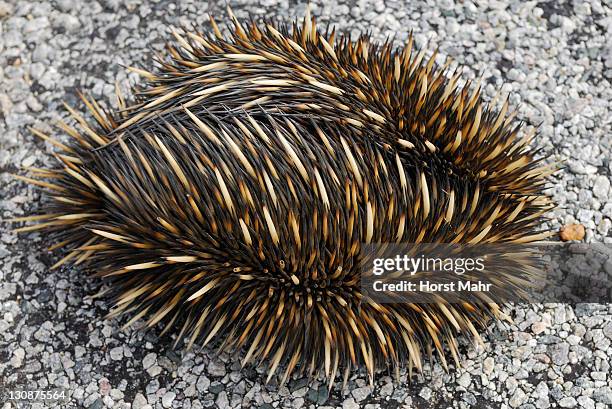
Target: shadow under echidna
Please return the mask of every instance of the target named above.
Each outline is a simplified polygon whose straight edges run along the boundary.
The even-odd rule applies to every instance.
[[[359,254],[366,243],[524,243],[538,240],[548,235],[537,230],[543,214],[553,206],[543,191],[546,178],[554,169],[535,159],[530,135],[519,135],[520,126],[508,112],[508,102],[484,104],[478,85],[459,86],[460,74],[447,63],[442,67],[413,48],[411,38],[405,48],[374,44],[365,35],[355,41],[334,32],[321,33],[310,16],[290,27],[239,21],[230,13],[234,26],[225,38],[211,18],[212,33],[174,31],[175,42],[167,47],[154,72],[133,68],[145,80],[129,103],[117,92],[119,111],[107,112],[95,101],[82,97],[95,123],[68,107],[79,127],[58,124],[73,140],[67,146],[38,131],[33,132],[58,147],[56,169],[30,169],[33,177],[17,176],[48,191],[45,214],[17,219],[38,222],[19,231],[45,229],[57,236],[57,247],[68,251],[55,266],[68,262],[85,265],[107,281],[116,301],[110,315],[130,314],[129,325],[141,319],[150,327],[161,322],[189,345],[219,341],[223,350],[242,351],[243,363],[267,362],[270,378],[279,370],[283,383],[293,371],[326,377],[331,387],[337,374],[364,366],[372,379],[376,369],[422,368],[422,354],[436,352],[444,366],[446,350],[458,359],[457,335],[466,334],[477,339],[489,320],[503,316],[496,303],[380,304],[365,298],[360,289]]]

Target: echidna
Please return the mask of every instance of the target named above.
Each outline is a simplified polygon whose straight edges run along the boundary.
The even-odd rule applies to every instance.
[[[532,242],[547,234],[537,230],[542,216],[552,205],[543,190],[550,168],[534,157],[530,136],[519,136],[520,125],[508,111],[508,103],[483,103],[479,86],[459,85],[460,73],[448,63],[440,66],[423,51],[416,53],[411,38],[404,48],[395,49],[391,43],[376,45],[366,35],[357,39],[318,30],[311,16],[291,26],[239,21],[230,13],[234,27],[226,38],[211,17],[212,33],[172,31],[176,41],[167,47],[154,72],[133,68],[146,82],[133,90],[135,100],[128,105],[118,90],[119,111],[107,112],[96,101],[82,97],[96,123],[89,122],[69,107],[80,129],[60,122],[59,127],[75,140],[65,145],[38,131],[33,132],[57,146],[59,166],[53,170],[31,169],[40,179],[19,177],[48,190],[50,199],[45,214],[20,219],[42,222],[19,230],[52,230],[67,253],[55,266],[71,261],[84,264],[107,280],[116,300],[111,316],[130,312],[130,324],[142,318],[148,327],[165,322],[163,332],[176,329],[177,339],[204,345],[216,339],[224,350],[242,351],[244,363],[268,361],[270,379],[280,365],[284,381],[296,368],[311,375],[322,374],[332,384],[337,373],[365,365],[371,379],[376,368],[422,368],[421,351],[436,351],[445,366],[445,348],[457,358],[457,334],[468,334],[477,338],[489,319],[501,315],[496,304],[380,304],[364,299],[360,289],[359,256],[363,243],[407,242],[454,243]]]

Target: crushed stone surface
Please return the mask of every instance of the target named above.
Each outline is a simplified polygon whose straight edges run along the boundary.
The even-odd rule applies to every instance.
[[[492,324],[482,347],[464,343],[462,367],[445,372],[436,360],[426,365],[425,371],[410,382],[403,371],[398,384],[389,373],[379,373],[372,389],[364,373],[353,374],[346,388],[328,390],[321,382],[293,378],[284,386],[266,382],[263,369],[240,366],[239,358],[207,348],[190,352],[172,350],[172,337],[157,338],[156,331],[120,330],[123,321],[103,319],[109,308],[102,298],[87,298],[101,289],[101,284],[74,267],[50,272],[49,267],[59,258],[45,250],[50,244],[44,234],[15,235],[4,222],[0,226],[0,386],[26,383],[41,390],[68,389],[71,395],[69,403],[55,403],[56,407],[100,409],[105,408],[158,408],[249,407],[263,408],[342,407],[538,408],[612,408],[612,380],[609,375],[612,358],[612,305],[582,304],[540,304],[515,306],[509,310],[515,322],[510,325]],[[392,37],[401,45],[413,29],[417,46],[433,50],[464,65],[465,78],[483,77],[485,99],[492,98],[499,88],[510,95],[510,101],[527,128],[540,125],[537,141],[553,161],[564,160],[564,168],[553,177],[550,190],[559,207],[551,213],[549,228],[575,223],[585,226],[585,241],[612,243],[612,3],[608,1],[497,1],[360,1],[312,2],[312,12],[323,26],[329,23],[354,37],[368,29],[379,42]],[[179,26],[193,22],[208,30],[207,13],[213,13],[219,22],[228,21],[223,2],[112,0],[88,1],[59,0],[46,2],[0,0],[0,216],[3,220],[35,212],[40,198],[39,190],[9,177],[25,166],[44,167],[53,165],[52,146],[34,137],[27,129],[29,125],[59,135],[49,124],[68,117],[61,102],[78,107],[77,89],[103,100],[114,93],[115,81],[125,90],[139,79],[122,67],[150,63],[153,50],[161,50],[170,25]],[[230,2],[236,16],[288,20],[304,16],[305,2],[260,0]],[[53,403],[32,403],[31,408],[53,407]],[[16,404],[0,401],[0,409],[14,408]]]

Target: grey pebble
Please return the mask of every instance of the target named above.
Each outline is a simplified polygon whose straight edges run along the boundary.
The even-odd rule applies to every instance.
[[[607,199],[609,194],[610,186],[610,178],[606,176],[600,175],[595,178],[592,190],[594,195],[598,198],[603,199]]]
[[[569,397],[565,397],[560,400],[559,401],[559,406],[563,408],[572,408],[576,407],[577,403],[576,399],[570,396]]]
[[[584,174],[591,175],[597,173],[597,169],[595,166],[576,161],[571,161],[573,162],[569,163],[569,170],[576,174]]]
[[[77,17],[70,14],[63,13],[58,15],[53,21],[53,25],[58,28],[61,28],[68,32],[76,32],[80,27],[80,22]]]
[[[2,1],[1,3],[0,1],[0,18],[3,18],[8,16],[12,13],[13,9],[12,5],[6,2]]]
[[[74,2],[70,0],[58,0],[56,3],[59,10],[63,11],[64,12],[68,12],[74,9]]]
[[[223,377],[226,373],[226,369],[224,364],[218,360],[217,359],[213,359],[209,364],[207,368],[209,374],[213,376],[219,377]]]
[[[471,378],[469,373],[465,372],[457,379],[457,383],[461,386],[467,389],[470,386],[471,382]]]
[[[159,375],[162,371],[162,368],[158,365],[153,365],[146,370],[146,371],[149,375],[151,377],[155,377]]]
[[[148,353],[144,358],[142,362],[143,368],[146,369],[150,368],[156,361],[157,355],[154,353]]]
[[[104,403],[102,399],[101,398],[97,398],[92,404],[88,406],[88,409],[101,409],[104,407]]]
[[[220,392],[215,402],[218,408],[224,408],[228,407],[229,403],[228,397],[226,392],[225,391],[221,391],[223,392]]]
[[[550,352],[552,360],[555,364],[560,366],[568,363],[569,361],[568,355],[569,351],[569,345],[565,342],[560,342],[556,344],[553,344],[550,348]]]
[[[592,396],[595,401],[601,403],[608,405],[612,405],[612,388],[608,387],[603,387],[595,390]]]
[[[342,409],[356,409],[360,408],[360,405],[353,399],[355,398],[349,398],[345,400],[344,400],[342,404]]]
[[[198,378],[196,386],[197,390],[202,393],[207,391],[211,383],[211,381],[204,375],[200,375]]]
[[[122,359],[123,357],[123,347],[121,346],[110,349],[110,353],[111,359],[117,361]]]
[[[594,409],[595,407],[595,402],[590,397],[584,396],[579,396],[577,399],[578,404],[582,407],[586,409]]]
[[[515,391],[509,400],[509,404],[511,408],[516,408],[522,405],[527,400],[527,396],[523,390],[519,388],[515,390]]]
[[[427,387],[423,387],[419,393],[419,396],[426,400],[429,400],[431,397],[432,393],[431,389]]]
[[[176,396],[175,392],[169,391],[163,395],[162,400],[162,406],[165,408],[170,408]],[[219,406],[222,407],[227,407],[225,406]]]
[[[358,388],[357,388],[352,391],[351,393],[355,399],[356,402],[360,402],[366,399],[370,394],[372,390],[369,386]]]

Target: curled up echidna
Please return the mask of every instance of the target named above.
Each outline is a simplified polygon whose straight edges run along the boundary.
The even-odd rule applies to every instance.
[[[459,85],[461,74],[448,63],[441,66],[414,49],[411,38],[405,48],[374,44],[366,35],[357,39],[318,30],[311,16],[290,26],[241,22],[230,13],[234,26],[225,37],[211,18],[212,33],[173,31],[175,39],[154,71],[133,68],[144,80],[129,104],[118,90],[119,111],[109,112],[92,99],[81,97],[96,123],[67,107],[78,126],[58,125],[73,141],[66,145],[38,131],[33,132],[57,146],[58,167],[51,169],[31,169],[31,177],[17,176],[49,192],[44,214],[19,219],[39,222],[17,230],[45,229],[57,236],[57,246],[68,250],[56,267],[68,261],[85,266],[105,278],[115,301],[111,316],[129,312],[130,324],[143,319],[147,328],[163,322],[163,332],[174,330],[178,340],[204,345],[215,339],[224,350],[241,351],[243,363],[267,361],[270,379],[278,369],[283,381],[295,370],[325,377],[331,385],[338,374],[364,365],[371,379],[376,369],[422,368],[422,352],[436,353],[444,366],[447,349],[457,360],[458,334],[476,337],[490,319],[501,315],[496,304],[380,304],[364,299],[360,289],[359,254],[363,243],[518,243],[535,241],[547,234],[537,231],[543,215],[552,205],[542,189],[551,169],[535,158],[530,135],[519,135],[520,126],[508,112],[508,102],[482,102],[479,85]]]

